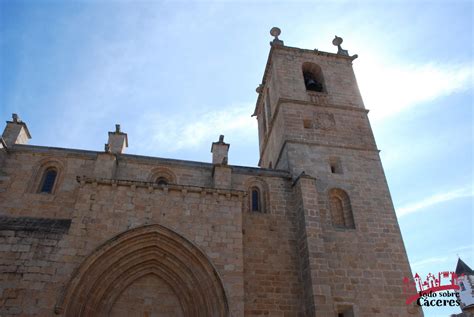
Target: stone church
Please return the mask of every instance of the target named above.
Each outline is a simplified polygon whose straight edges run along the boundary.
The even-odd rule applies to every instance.
[[[280,30],[273,27],[269,53],[253,114],[258,121],[259,149],[259,168],[234,166],[223,136],[211,145],[212,163],[189,161],[125,154],[128,138],[119,125],[110,133],[104,152],[26,145],[31,136],[26,123],[17,115],[7,122],[0,144],[0,316],[316,316],[321,317],[422,316],[420,308],[406,305],[403,279],[412,275],[379,154],[352,67],[355,57],[341,47],[342,38],[334,38],[337,53],[291,47],[278,38]]]

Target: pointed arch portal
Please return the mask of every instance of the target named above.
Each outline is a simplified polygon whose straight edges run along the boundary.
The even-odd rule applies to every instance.
[[[179,311],[181,316],[229,316],[229,310],[224,288],[216,270],[203,252],[188,240],[175,232],[161,225],[155,224],[133,229],[118,235],[101,246],[86,259],[76,271],[69,282],[56,307],[56,313],[68,316],[108,316],[114,308],[114,305],[124,291],[136,282],[150,277],[154,280],[161,281],[175,296]]]

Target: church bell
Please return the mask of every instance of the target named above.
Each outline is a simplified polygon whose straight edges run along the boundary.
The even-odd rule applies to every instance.
[[[322,92],[323,90],[322,84],[313,79],[311,76],[307,75],[305,77],[304,75],[306,89],[311,91]]]

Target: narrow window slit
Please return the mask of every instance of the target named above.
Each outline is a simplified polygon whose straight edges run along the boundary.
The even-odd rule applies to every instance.
[[[251,192],[251,196],[252,211],[257,212],[261,212],[260,196],[258,189],[254,188]]]
[[[331,173],[334,174],[343,174],[342,164],[340,158],[336,157],[333,157],[329,159],[329,164]]]

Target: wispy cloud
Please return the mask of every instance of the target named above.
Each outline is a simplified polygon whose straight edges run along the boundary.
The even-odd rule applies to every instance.
[[[469,186],[465,186],[467,187],[460,188],[450,191],[442,193],[438,193],[426,198],[416,202],[397,208],[397,215],[402,216],[413,213],[421,211],[426,208],[437,204],[457,199],[462,198],[469,197],[473,196],[472,188]]]
[[[472,86],[472,69],[470,63],[462,64],[447,64],[435,63],[404,65],[391,64],[386,62],[382,63],[370,58],[365,58],[357,67],[357,72],[358,82],[363,96],[366,107],[371,110],[370,114],[371,120],[378,120],[395,114],[412,107],[461,91],[468,89]]]
[[[446,269],[450,267],[454,268],[453,263],[459,257],[465,260],[470,262],[472,259],[472,252],[474,247],[472,244],[463,246],[447,251],[444,250],[440,251],[445,256],[435,256],[416,260],[410,263],[411,266],[414,271],[420,271],[427,270],[427,268],[431,268]]]
[[[435,99],[468,89],[472,75],[472,70],[469,64],[452,64],[454,65],[432,63],[406,66],[379,62],[375,59],[370,58],[360,64],[357,73],[358,81],[367,108],[371,110],[370,115],[372,120],[376,121],[393,115],[407,109]],[[173,152],[184,149],[194,149],[207,144],[216,138],[216,134],[221,133],[228,134],[232,133],[237,134],[241,137],[255,137],[256,125],[255,119],[249,117],[249,109],[253,109],[253,105],[242,105],[235,107],[228,107],[216,112],[211,110],[206,112],[187,114],[186,118],[181,115],[170,116],[160,113],[148,114],[145,120],[149,125],[143,125],[149,131],[137,131],[141,134],[145,133],[153,135],[152,141],[144,146],[142,150],[157,149],[161,152]],[[403,213],[409,213],[424,207],[416,205],[401,209]],[[452,199],[446,194],[433,196],[431,200],[442,199]],[[190,122],[189,117],[196,118]],[[151,131],[149,126],[155,126]]]
[[[408,109],[415,107],[427,102],[459,92],[473,88],[473,68],[470,60],[452,60],[446,61],[438,60],[438,56],[422,61],[411,61],[401,54],[394,55],[394,52],[402,52],[395,48],[393,39],[398,38],[400,30],[381,33],[379,30],[374,30],[372,25],[367,29],[360,25],[363,29],[354,30],[351,26],[354,22],[348,21],[346,16],[343,21],[337,21],[345,26],[344,38],[348,41],[342,45],[352,54],[357,53],[360,57],[353,63],[358,83],[366,108],[370,110],[369,116],[372,122],[386,118]],[[328,43],[331,42],[319,37],[307,40],[303,38],[301,47],[311,47],[313,43],[320,43],[327,46],[320,48],[333,53],[336,49]],[[361,20],[369,18],[367,12],[355,12],[353,16]],[[334,27],[331,23],[331,28],[324,30],[321,34],[331,34]],[[379,38],[384,37],[383,44],[377,41],[374,45],[373,38]],[[404,30],[412,35],[412,30]],[[408,54],[408,58],[413,55]],[[371,36],[367,36],[369,32]]]
[[[210,146],[210,142],[217,140],[219,134],[230,134],[237,135],[240,141],[245,141],[250,137],[255,139],[256,124],[256,120],[250,116],[251,105],[237,105],[218,111],[207,111],[199,113],[189,113],[185,116],[179,114],[173,115],[165,115],[158,112],[147,116],[143,119],[143,123],[135,133],[140,137],[146,135],[152,135],[151,141],[143,145],[147,150],[152,149],[164,152],[173,152],[184,149],[190,149],[199,148],[205,146]]]
[[[360,88],[367,108],[371,110],[370,115],[372,120],[376,121],[393,115],[407,109],[435,99],[468,89],[472,75],[471,65],[463,64],[452,65],[432,63],[406,66],[378,62],[370,58],[358,65],[357,75]],[[145,134],[153,135],[151,142],[143,145],[142,150],[156,149],[162,152],[173,152],[184,149],[193,149],[203,146],[216,138],[216,134],[221,133],[227,134],[234,133],[240,136],[255,137],[256,125],[256,120],[249,117],[249,109],[253,109],[253,105],[241,105],[236,107],[228,107],[216,112],[211,110],[206,112],[187,114],[185,118],[181,115],[168,116],[161,113],[148,114],[144,120],[147,131],[137,131],[139,135]],[[401,209],[403,213],[409,213],[421,208],[417,205]],[[434,197],[432,199],[451,199],[445,194]],[[254,134],[247,134],[250,130]],[[195,119],[190,121],[190,117]]]
[[[461,246],[454,249],[452,250],[456,252],[467,251],[472,251],[474,249],[474,245],[472,244],[469,245]]]
[[[416,270],[418,269],[422,269],[429,265],[437,264],[446,263],[451,260],[453,260],[450,257],[446,256],[444,257],[432,257],[421,260],[411,263],[411,265],[412,269]]]

